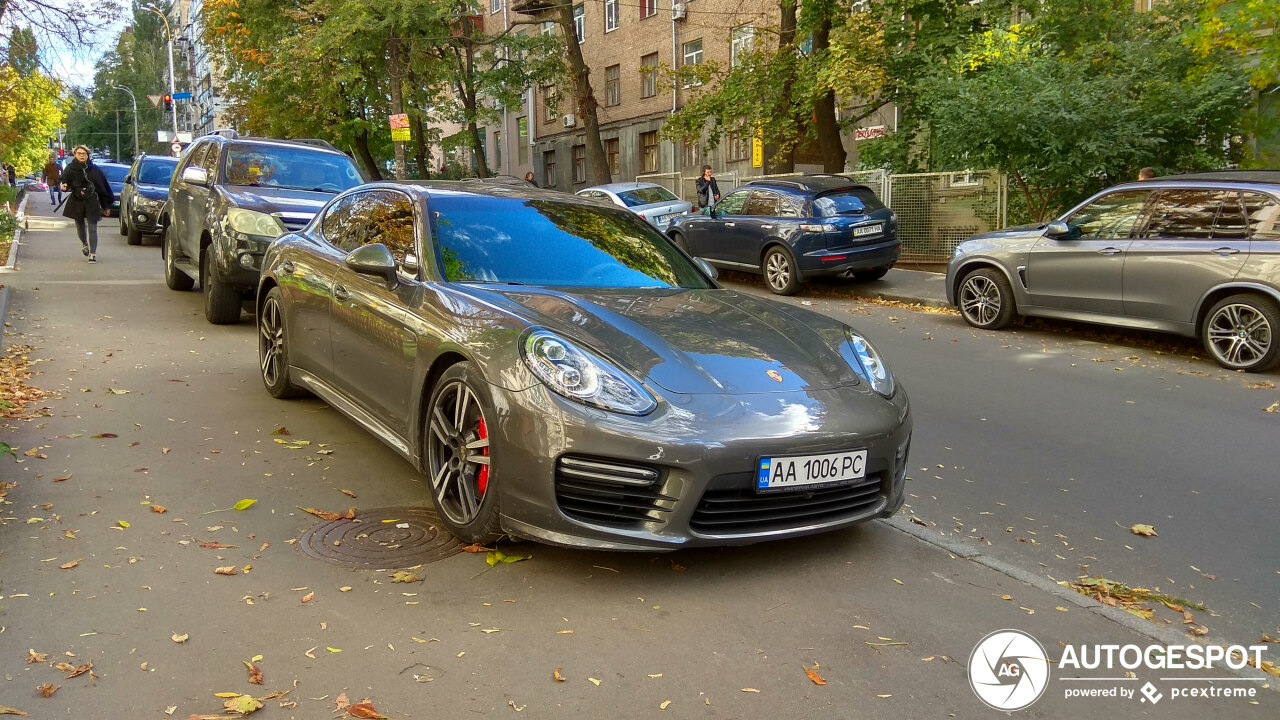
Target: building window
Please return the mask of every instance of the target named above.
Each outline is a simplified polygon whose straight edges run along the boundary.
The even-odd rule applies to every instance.
[[[609,171],[615,179],[621,174],[620,163],[619,139],[613,139],[605,140],[605,147]]]
[[[555,166],[555,150],[551,150],[543,152],[543,175],[544,183],[543,187],[555,187],[556,183]]]
[[[605,32],[609,32],[617,29],[619,24],[619,0],[605,0]]]
[[[736,67],[742,63],[745,55],[750,53],[753,49],[754,33],[754,29],[752,25],[747,25],[734,29],[731,42],[731,65]]]
[[[605,69],[606,78],[607,100],[607,106],[616,106],[621,104],[621,70],[620,65],[613,65]]]
[[[700,144],[687,137],[683,139],[683,165],[686,167],[695,167],[701,165],[700,148]]]
[[[657,0],[640,0],[640,15],[641,19],[651,17],[657,13]]]
[[[732,162],[746,160],[749,145],[741,133],[729,133],[726,145],[726,161]]]
[[[503,7],[503,0],[490,0],[490,4],[491,14],[495,14],[502,11]]]
[[[494,134],[494,154],[493,152],[494,163],[493,170],[501,170],[503,165],[503,158],[502,135],[502,131],[495,131]]]
[[[659,59],[658,53],[653,53],[643,56],[641,60],[642,91],[641,96],[645,98],[656,96],[656,89],[658,73]]]
[[[586,150],[585,145],[576,145],[572,147],[573,183],[586,183]]]
[[[585,6],[581,4],[573,6],[573,20],[577,42],[580,44],[585,41]]]
[[[543,89],[544,113],[544,122],[549,123],[557,120],[557,100],[555,90],[553,86],[545,86]]]
[[[647,173],[656,172],[658,168],[658,152],[659,146],[658,133],[655,131],[640,134],[642,150],[642,172]]]
[[[696,66],[701,64],[703,55],[702,38],[683,44],[683,66]],[[694,79],[690,79],[685,82],[684,87],[688,87],[700,85],[700,81]]]
[[[517,119],[518,141],[518,163],[523,166],[529,162],[529,130],[527,117],[520,117]]]
[[[555,21],[547,21],[540,24],[541,35],[546,36],[554,35],[555,29]]]

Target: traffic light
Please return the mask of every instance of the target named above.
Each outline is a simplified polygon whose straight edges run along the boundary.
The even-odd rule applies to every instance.
[[[171,111],[173,108],[173,100],[171,94],[164,94],[163,99],[166,111]]]

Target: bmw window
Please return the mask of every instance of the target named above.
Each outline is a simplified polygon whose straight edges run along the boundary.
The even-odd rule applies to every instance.
[[[1128,190],[1109,194],[1096,200],[1073,214],[1066,220],[1073,229],[1079,229],[1079,238],[1085,240],[1128,239],[1134,226],[1152,192],[1147,190]]]

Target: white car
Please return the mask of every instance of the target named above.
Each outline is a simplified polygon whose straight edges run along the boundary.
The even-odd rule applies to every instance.
[[[607,184],[584,189],[575,193],[579,196],[607,201],[633,212],[661,231],[665,231],[673,218],[691,213],[693,207],[691,203],[683,201],[665,187],[653,183],[629,182]]]

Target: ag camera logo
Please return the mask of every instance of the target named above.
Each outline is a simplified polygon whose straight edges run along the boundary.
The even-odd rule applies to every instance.
[[[988,706],[998,711],[1017,711],[1032,705],[1044,694],[1049,682],[1049,662],[1044,649],[1034,637],[1021,631],[1007,629],[993,632],[982,639],[974,648],[968,664],[968,676],[971,687],[979,699]]]

